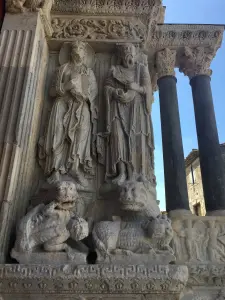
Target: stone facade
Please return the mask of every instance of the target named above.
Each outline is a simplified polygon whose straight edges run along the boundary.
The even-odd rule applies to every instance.
[[[219,25],[183,25],[163,24],[165,10],[161,0],[109,0],[6,0],[6,12],[0,38],[0,116],[0,296],[0,300],[25,299],[35,300],[52,299],[115,299],[201,299],[217,300],[224,296],[224,218],[217,216],[225,211],[222,181],[224,175],[220,167],[220,161],[210,88],[210,64],[222,42],[224,27]],[[208,189],[208,207],[216,216],[200,218],[191,215],[188,205],[188,198],[174,67],[190,77],[198,117],[199,102],[204,100],[203,117],[212,116],[207,135],[199,138],[206,182],[214,189]],[[161,214],[156,199],[156,181],[154,167],[154,136],[151,115],[154,93],[159,88],[163,144],[167,210],[168,214]],[[213,162],[219,164],[212,177],[206,176]],[[206,149],[207,137],[215,142]],[[197,122],[200,131],[205,122]],[[216,196],[216,201],[211,200],[212,190]],[[199,85],[204,87],[199,95]],[[207,153],[213,154],[206,160]]]
[[[188,190],[189,202],[190,208],[193,214],[197,214],[200,216],[205,216],[206,212],[204,197],[203,190],[201,173],[199,157],[198,150],[193,149],[191,153],[187,156],[185,160],[186,170],[186,174]],[[221,144],[221,149],[225,167],[225,144]]]

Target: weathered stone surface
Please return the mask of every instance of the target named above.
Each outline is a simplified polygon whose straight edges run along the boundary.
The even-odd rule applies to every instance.
[[[110,294],[158,294],[159,292],[165,295],[170,294],[175,294],[179,295],[186,285],[188,278],[188,270],[186,266],[164,265],[129,265],[125,266],[108,264],[109,265],[80,265],[75,267],[70,265],[51,266],[47,265],[0,265],[0,278],[1,282],[0,291],[1,295],[8,294],[16,296],[22,293],[32,295],[36,300],[35,295],[55,294],[59,293],[65,296],[74,295],[74,297],[81,295],[85,297],[85,294],[92,294],[93,296],[100,293],[106,296]]]
[[[34,176],[35,172],[36,158],[36,144],[39,127],[40,113],[42,108],[43,92],[44,87],[43,85],[48,57],[48,50],[44,32],[39,15],[37,13],[27,15],[25,19],[22,15],[12,15],[6,14],[4,20],[1,31],[0,41],[1,45],[0,54],[0,64],[1,68],[0,89],[1,116],[0,125],[0,161],[1,167],[0,184],[0,261],[4,262],[10,239],[18,214],[21,218],[27,206],[29,198],[35,187],[37,182],[37,175]]]
[[[172,226],[174,234],[173,239],[171,245],[175,253],[177,263],[196,264],[196,268],[198,268],[198,264],[202,264],[203,263],[208,264],[225,263],[225,226],[224,217],[200,217],[188,215],[190,216],[186,216],[177,218],[172,218]]]

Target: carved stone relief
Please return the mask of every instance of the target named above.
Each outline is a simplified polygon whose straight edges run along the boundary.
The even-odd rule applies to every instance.
[[[39,155],[39,161],[50,183],[58,182],[63,174],[69,174],[80,186],[88,186],[88,180],[84,175],[94,176],[94,171],[93,158],[95,155],[95,145],[97,125],[98,109],[95,102],[97,93],[97,85],[94,73],[90,67],[94,62],[94,53],[91,47],[87,44],[83,42],[75,42],[71,44],[66,44],[62,47],[59,58],[60,58],[61,65],[56,73],[56,79],[50,91],[55,100],[50,117],[45,136],[41,137],[39,144],[40,148]]]
[[[55,200],[46,205],[45,204],[41,204],[31,209],[23,219],[20,222],[17,228],[17,237],[16,242],[11,254],[13,258],[17,259],[21,263],[51,263],[54,255],[54,263],[65,263],[69,261],[76,263],[86,263],[87,249],[83,244],[82,250],[85,252],[79,251],[81,247],[79,241],[87,237],[89,232],[88,223],[81,217],[77,213],[77,202],[82,201],[78,194],[74,183],[64,181],[58,184]],[[49,255],[42,252],[44,251],[58,253],[58,255],[54,254]],[[63,250],[68,254],[62,254]],[[73,240],[68,244],[69,239]]]
[[[197,75],[209,75],[209,77],[212,73],[212,71],[210,68],[211,63],[214,56],[214,49],[207,49],[203,47],[199,47],[194,49],[188,48],[190,47],[184,47],[184,52],[180,59],[180,71],[191,78]]]
[[[174,232],[174,236],[171,244],[177,258],[177,262],[182,263],[225,263],[225,225],[222,219],[216,218],[209,218],[209,219],[189,217],[184,219],[174,219],[172,223],[173,230]]]
[[[113,65],[110,70],[107,78],[105,84],[106,118],[106,125],[105,132],[101,134],[106,137],[106,180],[118,184],[122,183],[126,180],[133,180],[141,175],[143,179],[155,184],[154,169],[154,159],[153,155],[154,149],[154,145],[152,125],[150,116],[151,112],[152,99],[153,99],[150,77],[148,69],[147,60],[145,56],[141,56],[142,61],[138,61],[138,56],[136,48],[132,43],[118,45],[117,52],[117,64]]]
[[[158,78],[160,78],[164,76],[174,76],[175,74],[174,67],[175,69],[176,61],[176,52],[175,50],[171,50],[167,48],[163,50],[158,52],[157,54],[156,61],[157,68]]]
[[[15,14],[16,13],[40,12],[39,13],[43,23],[46,35],[49,37],[52,35],[51,18],[50,14],[51,12],[52,7],[54,3],[54,0],[6,0],[6,12]]]
[[[88,17],[90,18],[77,19],[70,19],[54,18],[52,21],[53,34],[53,38],[60,39],[58,38],[66,39],[70,38],[87,39],[93,40],[112,39],[120,40],[121,39],[130,39],[138,41],[142,41],[146,39],[147,32],[147,28],[141,22],[137,22],[126,20],[116,19],[112,20],[108,19],[98,19]]]

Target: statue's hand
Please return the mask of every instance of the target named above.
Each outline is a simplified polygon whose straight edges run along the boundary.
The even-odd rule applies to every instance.
[[[120,98],[124,98],[125,97],[125,93],[124,93],[123,89],[117,88],[115,91],[116,96]]]
[[[128,85],[128,89],[135,90],[133,91],[140,92],[141,88],[142,87],[138,86],[140,85],[134,82],[133,82]]]
[[[66,83],[65,83],[64,87],[65,91],[69,91],[74,88],[74,84],[72,80],[70,81]]]

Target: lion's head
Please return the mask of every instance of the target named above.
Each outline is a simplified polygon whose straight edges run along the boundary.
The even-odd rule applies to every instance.
[[[58,209],[67,210],[74,208],[77,200],[79,199],[79,196],[77,191],[76,186],[73,182],[67,181],[61,181],[57,186],[57,192],[56,201],[58,205],[57,206]]]
[[[145,212],[149,216],[155,217],[159,215],[160,211],[156,201],[154,192],[151,191],[151,187],[146,183],[140,180],[136,180],[134,181],[127,181],[125,182],[120,186],[121,190],[119,197],[119,201],[121,205],[121,209],[128,211]]]

